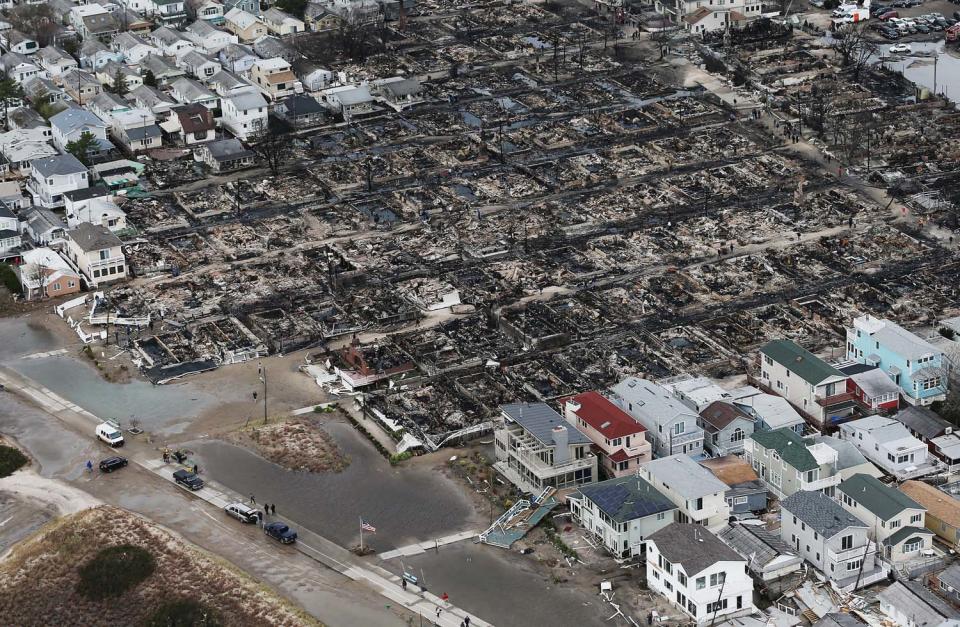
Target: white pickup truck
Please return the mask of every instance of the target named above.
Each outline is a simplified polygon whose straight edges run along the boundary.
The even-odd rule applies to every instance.
[[[112,421],[106,421],[96,426],[96,437],[112,447],[118,447],[123,446],[124,440],[118,424]]]

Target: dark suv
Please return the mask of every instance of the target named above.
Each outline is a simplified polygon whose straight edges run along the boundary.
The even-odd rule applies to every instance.
[[[176,483],[194,491],[198,490],[204,487],[204,482],[198,475],[188,470],[182,469],[174,472],[173,476]]]
[[[286,524],[279,522],[273,522],[264,525],[264,532],[269,536],[279,541],[284,544],[291,544],[297,540],[297,533],[289,528]]]
[[[110,457],[103,460],[99,463],[99,470],[102,472],[109,473],[128,465],[128,460],[122,457],[114,456],[115,457]]]

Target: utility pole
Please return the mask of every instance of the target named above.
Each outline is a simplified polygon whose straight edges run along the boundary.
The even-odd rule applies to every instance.
[[[935,98],[937,95],[937,68],[939,57],[939,51],[935,51],[934,67],[933,76],[933,94]]]
[[[267,375],[265,366],[263,366],[262,362],[258,362],[258,372],[260,381],[263,383],[263,398],[264,420],[264,424],[266,424],[268,419],[267,408]]]

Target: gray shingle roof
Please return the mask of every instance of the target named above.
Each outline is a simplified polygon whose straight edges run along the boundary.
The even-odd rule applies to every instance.
[[[850,527],[867,528],[866,524],[848,512],[836,502],[822,492],[798,491],[782,501],[781,505],[783,510],[795,516],[826,538],[830,538]]]
[[[925,536],[932,536],[933,532],[927,529],[913,526],[908,526],[900,529],[890,536],[883,540],[883,544],[887,546],[896,546],[908,540],[920,541]]]
[[[85,252],[95,251],[122,245],[122,243],[119,238],[103,225],[96,225],[88,223],[80,223],[77,227],[67,232],[67,236],[75,242]]]
[[[863,473],[859,473],[843,481],[837,488],[842,492],[883,520],[888,520],[906,509],[922,509],[924,508],[905,494],[880,482],[877,478]]]
[[[917,582],[909,581],[897,581],[877,595],[878,599],[894,607],[903,614],[910,616],[916,625],[927,625],[932,626],[939,625],[946,619],[960,619],[960,613]]]
[[[948,567],[937,576],[940,582],[944,583],[952,587],[956,590],[960,591],[960,564],[955,563]]]
[[[659,513],[677,509],[673,503],[643,479],[635,476],[625,476],[581,487],[580,492],[586,498],[594,502],[600,510],[616,522],[625,522]]]
[[[501,406],[500,410],[512,420],[521,426],[545,446],[554,446],[552,429],[557,426],[562,426],[567,428],[569,444],[591,444],[589,438],[564,420],[562,416],[544,403],[515,403]]]
[[[231,138],[210,142],[206,146],[213,158],[219,161],[225,160],[236,159],[248,156],[253,156],[253,152],[243,147],[239,140]]]
[[[719,561],[744,561],[746,560],[705,528],[699,525],[672,523],[649,536],[646,540],[655,542],[658,551],[672,564],[679,564],[688,576],[692,577]]]
[[[909,429],[918,433],[924,438],[928,440],[946,433],[946,429],[953,427],[951,423],[941,417],[927,407],[911,406],[899,412],[893,418]]]
[[[719,532],[719,538],[744,558],[754,560],[754,565],[762,568],[781,555],[796,555],[787,544],[774,534],[761,527],[752,525],[730,525]]]
[[[91,112],[85,109],[73,108],[68,108],[50,117],[49,121],[51,125],[59,129],[65,134],[81,128],[88,127],[106,128],[106,123]]]
[[[75,156],[68,154],[33,160],[31,164],[41,175],[45,177],[57,175],[68,175],[87,171],[87,169]]]
[[[857,619],[853,614],[841,612],[836,612],[825,615],[811,627],[864,627],[866,624]]]

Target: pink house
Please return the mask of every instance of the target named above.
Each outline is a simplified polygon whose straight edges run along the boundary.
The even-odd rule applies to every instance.
[[[575,426],[591,440],[600,459],[600,464],[610,477],[619,477],[635,473],[638,467],[652,458],[651,445],[646,440],[645,433],[646,429],[628,414],[598,392],[591,391],[566,399],[563,404],[564,418]]]

